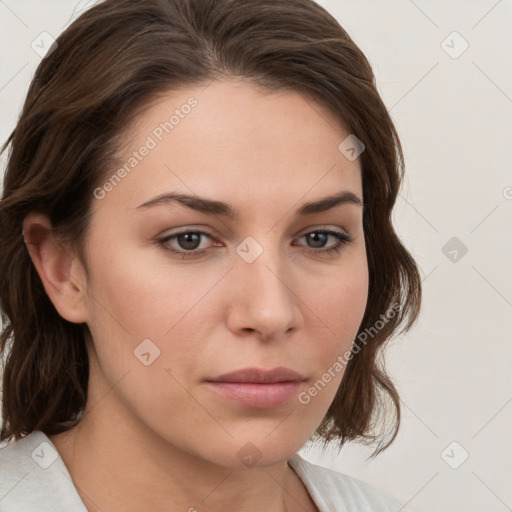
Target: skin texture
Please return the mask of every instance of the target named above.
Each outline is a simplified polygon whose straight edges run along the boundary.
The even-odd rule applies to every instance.
[[[47,217],[34,212],[25,218],[24,231],[30,253],[48,294],[61,316],[72,322],[86,322],[91,332],[88,402],[80,424],[64,434],[49,436],[61,455],[89,511],[189,510],[300,511],[317,510],[303,485],[287,463],[320,424],[344,375],[342,370],[306,405],[294,397],[278,407],[257,409],[241,405],[212,391],[203,380],[246,367],[270,369],[283,365],[304,375],[299,391],[306,391],[352,344],[364,314],[368,293],[368,275],[361,206],[349,203],[309,216],[294,215],[301,204],[348,190],[363,200],[360,160],[349,161],[337,147],[349,135],[328,111],[293,91],[263,92],[243,80],[229,79],[166,93],[150,105],[127,130],[119,156],[120,168],[151,136],[158,144],[101,199],[92,198],[93,216],[86,243],[89,280],[78,258],[55,241]],[[237,220],[199,212],[174,202],[149,208],[136,207],[163,192],[180,192],[231,203],[241,214]],[[182,259],[164,248],[187,252],[183,238],[159,242],[163,237],[183,231],[204,231],[213,236],[200,238],[195,249],[207,251],[200,256]],[[192,96],[199,102],[160,142],[152,132]],[[352,236],[339,253],[325,254],[320,250],[338,243],[333,235],[318,243],[305,234],[329,228]],[[250,264],[235,249],[250,235],[264,251]],[[147,366],[133,353],[145,338],[160,350],[160,355]],[[254,456],[250,468],[238,454],[243,446]]]

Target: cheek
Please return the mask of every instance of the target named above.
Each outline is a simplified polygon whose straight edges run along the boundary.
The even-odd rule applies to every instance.
[[[361,259],[354,259],[354,264],[340,270],[340,274],[346,277],[337,280],[332,280],[322,288],[315,287],[307,302],[313,305],[314,311],[318,316],[315,324],[320,326],[316,336],[312,336],[315,340],[315,344],[310,344],[307,349],[310,360],[315,361],[315,380],[302,396],[304,404],[325,414],[334,397],[343,377],[353,343],[356,338],[366,307],[368,296],[368,271],[364,253]]]
[[[333,330],[346,338],[347,336],[352,339],[356,336],[360,324],[364,315],[368,298],[367,281],[364,277],[358,278],[354,277],[349,281],[344,283],[342,288],[338,292],[332,294],[329,301],[324,304],[324,309],[330,317]]]
[[[193,265],[170,264],[163,258],[154,259],[148,264],[147,250],[144,256],[123,257],[123,251],[96,252],[99,256],[95,261],[94,272],[91,276],[89,315],[89,325],[95,344],[95,350],[103,371],[109,380],[114,383],[129,371],[129,381],[134,385],[126,395],[131,397],[129,402],[138,403],[140,407],[152,407],[154,412],[165,403],[183,407],[190,398],[180,385],[197,373],[198,355],[210,337],[209,324],[218,324],[222,319],[218,304],[218,296],[213,289],[226,270],[199,272],[192,270]],[[150,361],[156,356],[149,366],[145,366],[136,356],[148,353]],[[160,395],[155,394],[154,389],[162,390]]]
[[[125,257],[122,250],[97,251],[89,285],[89,324],[99,364],[96,375],[103,374],[109,389],[116,384],[116,396],[129,408],[137,411],[140,418],[168,418],[169,411],[194,407],[183,385],[187,380],[182,376],[191,373],[197,361],[197,353],[188,341],[195,336],[189,327],[199,325],[195,316],[194,306],[218,278],[201,279],[177,264],[174,269],[170,265],[162,266],[149,265],[145,259],[135,256]],[[149,361],[147,367],[143,361],[147,352]]]
[[[311,302],[319,312],[317,325],[328,325],[328,330],[323,326],[314,337],[316,343],[310,343],[307,349],[309,361],[314,361],[314,376],[307,387],[298,396],[299,403],[303,405],[311,418],[316,418],[319,422],[325,415],[334,398],[343,378],[350,355],[351,348],[355,339],[365,311],[368,295],[367,287],[368,277],[366,266],[361,265],[358,272],[349,273],[346,279],[322,290],[317,289],[311,297]]]
[[[94,273],[91,277],[91,291],[90,310],[92,314],[91,323],[107,324],[124,336],[128,333],[133,340],[148,338],[162,339],[167,338],[174,327],[188,322],[188,315],[215,284],[223,273],[223,268],[218,271],[199,272],[192,266],[169,261],[149,249],[136,251],[132,248],[125,254],[131,253],[131,257],[123,256],[123,250],[97,252],[98,256],[94,263]]]
[[[309,303],[313,305],[321,321],[330,328],[329,332],[338,339],[345,340],[354,338],[364,315],[368,298],[368,271],[365,257],[350,267],[340,269],[340,279],[332,279],[322,287],[314,286],[309,294]]]

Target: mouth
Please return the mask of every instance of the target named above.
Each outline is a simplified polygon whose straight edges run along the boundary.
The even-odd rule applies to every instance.
[[[247,407],[263,409],[277,407],[284,404],[296,395],[306,378],[302,375],[290,369],[283,367],[279,367],[271,370],[264,370],[256,368],[246,368],[204,380],[205,384],[212,390],[223,398],[234,401]]]

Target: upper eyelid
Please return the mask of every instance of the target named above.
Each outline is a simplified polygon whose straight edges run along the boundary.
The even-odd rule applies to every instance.
[[[214,229],[207,228],[190,226],[191,227],[175,228],[179,231],[174,231],[164,236],[164,237],[173,236],[185,233],[193,232],[198,233],[198,232],[214,237],[219,237],[222,235]],[[294,236],[302,236],[311,232],[320,231],[338,231],[344,234],[349,234],[348,230],[339,226],[335,227],[331,225],[323,224],[325,225],[319,225],[316,227],[310,228],[306,228],[300,231],[301,234]]]

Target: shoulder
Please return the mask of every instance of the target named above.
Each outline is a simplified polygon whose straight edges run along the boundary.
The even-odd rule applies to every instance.
[[[44,433],[40,431],[35,431],[19,440],[10,442],[0,447],[0,489],[2,489],[0,503],[0,512],[16,512],[52,510],[52,506],[58,507],[63,505],[71,512],[86,512],[65,465],[55,447]]]
[[[403,512],[403,506],[388,494],[374,486],[354,477],[311,463],[297,454],[288,461],[290,465],[301,479],[320,509],[328,511],[347,510],[354,512]]]

